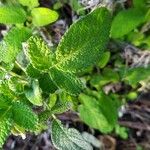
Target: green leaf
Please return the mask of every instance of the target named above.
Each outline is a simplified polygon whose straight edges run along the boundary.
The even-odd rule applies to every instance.
[[[107,64],[110,58],[110,52],[105,52],[101,55],[99,63],[98,62],[98,66],[101,68],[104,68]]]
[[[2,42],[0,44],[0,61],[2,61],[6,63],[11,63],[16,57],[21,50],[22,48],[22,42],[25,42],[31,35],[31,30],[25,27],[19,27],[21,28],[13,27],[4,38]]]
[[[1,115],[0,113],[0,148],[2,148],[2,147],[10,133],[12,125],[12,123],[11,114],[9,113],[10,109],[6,109],[8,110],[0,111]]]
[[[71,102],[62,102],[60,101],[56,103],[51,109],[51,113],[54,114],[60,114],[67,111],[71,108]]]
[[[145,67],[147,68],[142,67],[139,67],[135,68],[130,68],[126,69],[126,71],[124,75],[124,79],[129,82],[130,85],[134,86],[138,85],[136,84],[143,80],[148,79],[148,78],[150,74],[150,67]]]
[[[42,90],[44,93],[49,93],[47,94],[52,93],[53,93],[58,89],[56,85],[54,83],[50,77],[50,75],[46,73],[41,75],[40,74],[38,81],[39,79],[39,85]]]
[[[1,15],[0,19],[0,23],[7,24],[11,24],[24,23],[26,19],[26,13],[21,7],[15,6],[0,6],[0,17]]]
[[[93,128],[97,129],[104,133],[106,133],[111,132],[116,124],[117,120],[117,112],[115,107],[112,101],[112,100],[107,97],[103,95],[100,96],[102,97],[98,99],[98,100],[93,97],[83,94],[81,94],[80,97],[79,97],[83,104],[79,106],[80,118],[87,124]]]
[[[102,53],[105,48],[109,38],[110,22],[111,22],[110,15],[110,14],[106,8],[97,8],[92,12],[79,20],[70,27],[70,28],[65,34],[62,39],[57,48],[56,55],[57,63],[55,64],[64,70],[68,71],[77,72],[85,69],[93,64],[97,61],[98,61]]]
[[[124,10],[118,13],[116,17],[114,19],[112,23],[111,30],[111,37],[114,38],[119,38],[127,34],[131,31],[136,28],[145,21],[145,17],[146,15],[145,11],[139,11],[139,9],[133,8],[129,8],[131,9]]]
[[[135,8],[140,8],[138,9],[142,8],[146,9],[147,5],[147,2],[146,4],[147,0],[133,0],[133,4]]]
[[[37,8],[32,9],[31,13],[34,26],[39,26],[37,27],[41,26],[44,26],[54,22],[58,19],[58,14],[57,12],[47,8],[41,7]]]
[[[65,72],[62,70],[58,68],[51,68],[50,71],[50,73],[49,73],[51,77],[56,84],[59,88],[64,90],[68,93],[71,94],[76,95],[80,93],[82,88],[83,88],[83,85],[81,81],[73,74],[69,72]]]
[[[77,130],[72,128],[68,129],[64,127],[63,126],[59,120],[54,120],[52,123],[51,129],[52,131],[51,135],[52,141],[55,147],[60,150],[91,150],[93,149],[89,143],[88,144]]]
[[[8,81],[1,81],[0,84],[0,93],[4,95],[5,96],[9,97],[11,99],[15,99],[16,98],[16,94],[10,89],[8,85]]]
[[[0,95],[0,109],[5,109],[9,107],[11,103],[11,101],[8,97],[1,94]],[[1,115],[1,114],[0,113],[0,115]]]
[[[28,100],[33,104],[37,106],[42,106],[43,104],[41,92],[41,88],[40,90],[38,80],[33,80],[32,83],[32,88],[29,88],[25,90],[25,94]]]
[[[19,125],[21,127],[25,128],[27,130],[31,131],[35,131],[37,126],[38,121],[38,117],[37,116],[27,105],[20,103],[14,103],[12,108],[13,114],[13,118],[15,123]]]
[[[26,81],[20,79],[16,77],[11,77],[8,81],[8,85],[10,89],[11,90],[16,93],[19,94],[23,94],[24,90],[24,86],[27,84]]]
[[[27,68],[26,66],[26,71],[27,75],[31,77],[32,78],[39,78],[41,74],[41,72],[37,69],[32,66],[32,64],[28,64]]]
[[[30,8],[36,7],[40,5],[39,4],[38,0],[18,0],[18,1],[21,5],[26,6]]]
[[[50,50],[45,42],[40,38],[36,36],[32,36],[28,41],[27,44],[27,48],[28,48],[26,52],[25,52],[30,61],[33,66],[34,67],[39,70],[42,71],[46,71],[52,66],[54,57],[53,55],[54,55]]]

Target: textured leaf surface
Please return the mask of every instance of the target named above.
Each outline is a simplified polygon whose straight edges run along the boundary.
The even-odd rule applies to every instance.
[[[45,42],[40,38],[35,36],[36,37],[32,37],[28,40],[27,44],[27,48],[28,48],[26,52],[27,55],[30,61],[33,66],[34,67],[39,70],[43,71],[47,70],[52,66],[53,58],[53,54],[50,50]]]
[[[55,64],[60,67],[64,70],[68,70],[70,71],[77,72],[81,70],[83,70],[94,63],[99,60],[102,51],[104,50],[107,43],[108,42],[110,25],[111,20],[110,18],[110,14],[107,9],[103,8],[98,8],[92,12],[72,25],[68,31],[66,32],[59,45],[56,52],[56,57],[58,64]]]
[[[76,95],[80,93],[80,92],[83,87],[82,82],[73,74],[69,72],[65,72],[57,68],[51,68],[50,73],[49,73],[51,77],[56,84],[59,88],[64,90],[70,94]]]
[[[102,98],[98,100],[93,97],[83,94],[80,95],[80,99],[83,103],[83,104],[79,106],[80,118],[87,124],[93,128],[98,129],[102,132],[105,133],[112,131],[116,123],[117,119],[117,114],[115,110],[115,108],[113,104],[110,100],[106,99],[106,97],[102,97]]]
[[[32,84],[32,88],[27,89],[25,92],[25,94],[28,100],[33,104],[37,106],[42,106],[43,105],[41,93],[41,89],[39,88],[39,84],[37,80],[33,80]]]
[[[0,6],[0,23],[7,24],[14,24],[21,23],[25,22],[26,18],[26,13],[21,7],[9,6]]]
[[[6,139],[9,135],[11,130],[12,122],[12,118],[11,120],[9,113],[8,115],[9,110],[10,109],[4,111],[0,111],[1,115],[0,113],[0,147],[1,149],[4,143],[5,143]]]
[[[55,147],[60,150],[92,150],[92,149],[91,145],[86,142],[81,135],[76,129],[71,129],[73,128],[68,129],[64,127],[63,126],[60,121],[56,120],[55,119],[52,123],[52,131],[51,138],[52,136],[52,141]]]
[[[36,26],[44,26],[49,24],[57,20],[58,18],[58,14],[57,12],[47,8],[41,7],[37,8],[32,9],[31,16],[32,14],[33,24]]]
[[[39,6],[39,4],[38,0],[18,0],[19,3],[24,6],[29,6],[27,7],[31,8]]]
[[[13,118],[16,124],[17,124],[21,127],[25,128],[26,130],[33,131],[35,130],[38,122],[38,118],[36,114],[26,105],[21,103],[14,103],[12,108],[13,110]]]
[[[22,47],[22,42],[25,42],[31,35],[31,30],[25,27],[20,27],[22,28],[13,27],[15,28],[12,28],[4,38],[2,42],[0,44],[0,61],[4,61],[6,63],[11,63],[15,58],[20,51]]]
[[[139,9],[134,8],[130,8],[132,9],[124,10],[118,13],[116,17],[114,19],[112,23],[111,30],[111,37],[114,38],[118,38],[123,36],[127,34],[131,31],[137,27],[142,23],[145,21],[145,11],[139,11]]]

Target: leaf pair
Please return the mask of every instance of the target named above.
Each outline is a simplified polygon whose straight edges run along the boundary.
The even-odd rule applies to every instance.
[[[67,31],[59,44],[55,53],[53,53],[43,41],[38,37],[31,37],[27,43],[27,48],[28,48],[26,53],[32,65],[37,69],[43,72],[47,72],[59,88],[64,90],[69,93],[75,95],[79,94],[82,88],[81,81],[74,74],[85,69],[89,66],[93,65],[95,62],[99,60],[100,56],[105,48],[109,38],[109,34],[110,26],[111,19],[110,14],[106,8],[98,8],[91,13],[79,20],[71,26],[69,30]]]

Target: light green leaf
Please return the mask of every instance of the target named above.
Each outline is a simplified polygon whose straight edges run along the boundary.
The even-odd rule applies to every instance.
[[[50,71],[50,73],[49,73],[51,77],[56,84],[59,88],[65,90],[67,93],[75,95],[79,94],[81,90],[83,87],[82,82],[73,74],[69,72],[65,72],[62,70],[58,68],[51,68]]]
[[[29,88],[25,90],[25,94],[28,100],[33,104],[37,106],[42,106],[43,104],[41,93],[41,88],[40,90],[38,80],[33,80],[32,84],[32,88]]]
[[[111,37],[114,38],[119,38],[127,34],[134,29],[135,29],[141,24],[145,21],[145,17],[146,15],[145,11],[139,11],[139,9],[133,8],[129,8],[131,9],[124,10],[118,13],[117,15],[114,19],[112,23],[111,30]]]
[[[34,67],[39,70],[44,71],[46,71],[52,66],[54,57],[53,55],[54,55],[50,50],[45,42],[40,38],[36,36],[33,36],[28,40],[27,45],[27,51],[25,52],[30,61],[33,66]]]
[[[149,0],[133,0],[133,4],[135,8],[137,8],[141,9],[142,8],[146,9],[146,6],[148,9],[147,5],[147,1]]]
[[[124,76],[124,79],[129,82],[130,85],[134,86],[138,85],[136,84],[143,80],[148,79],[150,75],[150,67],[145,67],[147,68],[142,67],[139,67],[135,68],[130,68],[126,69]]]
[[[100,68],[104,68],[107,64],[110,58],[110,52],[105,52],[100,56],[100,60],[98,64],[98,65]]]
[[[81,94],[80,97],[79,97],[83,104],[79,106],[80,118],[87,124],[93,128],[97,129],[104,133],[107,133],[112,131],[117,121],[117,114],[115,106],[113,104],[112,100],[107,98],[106,96],[103,96],[99,99],[98,100],[93,97],[83,94]]]
[[[37,116],[27,105],[20,103],[14,103],[12,108],[13,114],[13,118],[15,123],[19,125],[21,127],[25,128],[27,130],[31,131],[35,131],[37,126],[38,121],[38,117]]]
[[[34,26],[44,26],[54,22],[58,19],[58,14],[57,12],[47,8],[41,7],[37,8],[32,9],[31,13]]]
[[[6,63],[11,63],[16,58],[17,54],[21,51],[22,47],[22,42],[25,42],[31,35],[31,30],[25,27],[17,28],[18,27],[13,27],[4,38],[2,42],[0,44],[0,61],[2,61]]]
[[[72,128],[68,129],[64,127],[63,126],[59,120],[55,120],[52,122],[51,131],[52,129],[52,133],[51,135],[52,141],[55,147],[60,150],[91,150],[93,149],[90,144],[86,142],[82,136],[77,130]]]
[[[6,109],[8,110],[0,111],[1,115],[0,113],[0,148],[2,148],[2,147],[10,133],[12,125],[11,113],[10,115],[9,113],[10,109]]]
[[[15,6],[0,6],[0,23],[7,24],[11,24],[24,23],[26,19],[26,13],[21,7]]]
[[[24,6],[29,6],[27,7],[31,8],[39,6],[39,4],[38,0],[18,0],[19,3]]]
[[[105,48],[109,38],[110,22],[111,22],[110,15],[110,14],[106,8],[97,8],[92,12],[79,20],[70,27],[70,28],[65,34],[62,39],[57,48],[56,54],[56,58],[58,63],[56,65],[60,67],[64,70],[72,71],[75,72],[79,72],[80,70],[84,70],[91,65],[95,63],[98,61],[102,53]]]
[[[24,90],[24,86],[28,83],[27,82],[16,77],[11,77],[8,81],[8,85],[10,89],[11,90],[16,93],[19,94],[23,94]]]

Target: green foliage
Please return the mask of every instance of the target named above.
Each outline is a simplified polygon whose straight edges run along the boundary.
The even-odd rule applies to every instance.
[[[78,72],[85,69],[90,66],[93,65],[94,62],[98,61],[101,55],[101,54],[105,48],[108,41],[108,38],[110,27],[111,18],[110,20],[110,14],[107,9],[103,8],[97,8],[96,10],[81,19],[71,26],[69,30],[67,31],[62,39],[59,44],[56,51],[56,59],[58,62],[56,65],[66,71]],[[94,21],[94,26],[93,24]]]
[[[112,23],[111,30],[111,37],[114,38],[119,38],[127,34],[131,31],[136,28],[145,21],[146,14],[145,11],[139,11],[139,9],[135,8],[129,8],[131,9],[124,10],[119,12],[115,18],[114,19]]]
[[[18,1],[21,5],[26,6],[30,8],[36,7],[40,5],[39,4],[38,0],[18,0]]]
[[[112,131],[115,126],[117,122],[117,111],[113,101],[112,100],[112,99],[102,93],[98,94],[97,92],[98,96],[98,98],[94,98],[94,97],[83,94],[81,94],[79,98],[82,103],[79,107],[80,117],[84,122],[93,128],[97,129],[104,133],[107,133]],[[106,106],[108,107],[103,107]],[[110,116],[111,113],[111,118]]]
[[[27,15],[26,17],[26,13],[21,7],[17,6],[7,6],[1,5],[0,8],[0,17],[1,15],[0,19],[0,23],[7,24],[11,24],[24,23],[26,19]]]
[[[32,88],[28,88],[25,90],[25,94],[28,100],[33,104],[37,106],[42,106],[43,104],[42,100],[41,89],[40,90],[38,80],[33,80],[32,83]]]
[[[40,8],[36,8],[32,9],[31,13],[33,21],[34,26],[39,26],[37,27],[41,26],[44,26],[54,22],[58,19],[58,15],[57,12],[47,8],[41,7]]]
[[[5,142],[7,138],[10,133],[12,125],[12,118],[11,120],[10,116],[7,111],[10,111],[8,110],[5,112],[4,112],[0,110],[1,115],[0,116],[0,148],[2,148],[2,147]],[[3,116],[2,114],[3,112]]]
[[[51,139],[52,137],[52,141],[56,148],[60,150],[74,150],[72,149],[77,150],[92,150],[92,148],[90,144],[86,142],[77,130],[70,128],[68,129],[64,127],[63,126],[59,120],[53,120],[51,127],[52,132]]]
[[[132,100],[137,98],[138,83],[148,81],[150,72],[149,66],[145,68],[142,63],[141,66],[132,68],[128,67],[132,61],[128,63],[120,55],[120,47],[124,49],[124,44],[119,39],[109,41],[109,34],[114,39],[119,38],[130,41],[130,43],[140,46],[143,50],[138,54],[144,53],[144,44],[148,47],[149,38],[147,29],[148,17],[148,8],[145,8],[145,0],[140,1],[133,0],[133,7],[120,11],[114,18],[111,26],[111,14],[106,8],[102,7],[95,9],[88,14],[82,17],[71,25],[60,41],[57,48],[56,45],[51,47],[47,44],[46,37],[42,32],[48,27],[40,28],[54,22],[58,19],[58,13],[50,9],[39,6],[39,0],[17,0],[13,1],[5,1],[6,5],[0,5],[0,15],[1,13],[0,23],[9,24],[9,30],[0,43],[0,146],[1,148],[10,133],[17,135],[25,136],[26,131],[38,133],[48,128],[46,121],[51,120],[51,137],[54,145],[57,149],[64,150],[92,150],[90,143],[98,148],[101,146],[96,142],[92,141],[93,136],[88,135],[89,139],[85,139],[77,130],[64,127],[59,120],[57,120],[55,115],[61,114],[69,110],[78,112],[81,120],[90,127],[96,129],[102,133],[111,133],[112,131],[124,139],[128,137],[127,129],[119,126],[117,122],[119,107],[127,100]],[[81,15],[77,10],[83,7],[76,1],[68,1],[70,5],[77,14]],[[67,1],[55,3],[60,5],[55,9],[60,9]],[[52,32],[49,32],[50,37],[53,37]],[[111,51],[104,51],[109,48]],[[130,87],[131,91],[125,88]],[[87,13],[85,10],[82,14]],[[143,22],[146,25],[142,26]]]
[[[25,42],[31,35],[31,30],[25,27],[13,27],[4,38],[2,42],[0,44],[0,61],[2,61],[6,63],[10,63],[15,60],[16,57],[21,50],[22,48],[22,42]]]
[[[41,38],[35,37],[31,37],[28,41],[26,46],[27,48],[27,52],[26,50],[27,56],[28,57],[30,61],[33,66],[34,67],[39,70],[42,71],[46,71],[52,66],[54,57],[52,53],[46,44]]]
[[[82,82],[73,74],[69,72],[65,72],[58,68],[53,68],[51,69],[50,70],[50,75],[53,80],[59,88],[64,90],[70,94],[76,95],[80,93],[82,88]]]
[[[38,118],[36,114],[27,106],[21,103],[14,103],[12,106],[12,110],[14,122],[19,125],[19,126],[24,128],[29,131],[33,131],[37,129],[36,128],[38,123]]]

